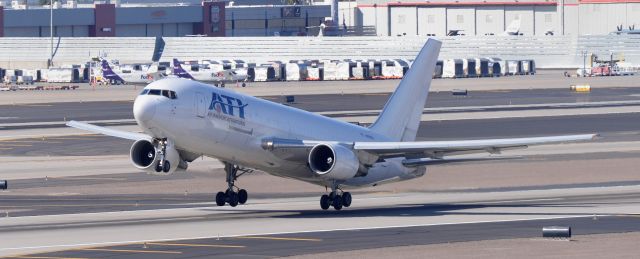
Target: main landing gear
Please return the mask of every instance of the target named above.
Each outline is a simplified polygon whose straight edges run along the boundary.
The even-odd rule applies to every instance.
[[[352,200],[352,195],[348,192],[343,192],[335,182],[332,186],[332,190],[331,193],[322,195],[320,199],[320,205],[323,210],[329,209],[329,207],[333,206],[335,210],[340,210],[344,207],[350,207]]]
[[[248,194],[246,190],[237,188],[235,185],[235,181],[239,177],[245,173],[250,172],[250,170],[242,169],[237,166],[230,163],[224,162],[226,175],[226,180],[228,184],[228,189],[224,192],[218,192],[216,196],[216,204],[219,206],[223,206],[228,203],[231,207],[235,207],[239,204],[245,204],[248,198]],[[238,170],[242,172],[241,174],[238,174]]]
[[[166,160],[166,156],[167,140],[166,138],[162,139],[159,139],[158,142],[160,146],[159,159],[155,166],[155,171],[159,173],[160,172],[168,173],[170,170],[170,162]],[[150,152],[149,157],[151,158],[154,156]]]

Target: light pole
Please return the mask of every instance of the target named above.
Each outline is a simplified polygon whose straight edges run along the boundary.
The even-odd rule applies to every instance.
[[[53,65],[53,0],[51,0],[49,1],[50,9],[50,57],[48,67],[54,66]]]
[[[583,59],[583,63],[582,76],[585,77],[586,77],[586,62],[587,52],[588,51],[584,50],[582,52]]]

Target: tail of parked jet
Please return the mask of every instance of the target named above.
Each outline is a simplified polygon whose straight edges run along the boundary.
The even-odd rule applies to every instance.
[[[107,60],[103,59],[102,59],[101,63],[102,67],[102,76],[105,78],[110,80],[124,82],[124,80],[113,71],[109,64]]]
[[[503,35],[518,35],[520,34],[521,20],[519,19],[517,19],[512,21],[503,33]]]
[[[174,58],[173,61],[173,74],[181,78],[186,78],[194,80],[194,79],[187,71],[183,69],[178,59]]]
[[[370,128],[373,131],[389,137],[393,141],[415,141],[417,132],[428,94],[439,52],[442,42],[432,39],[428,39],[427,42],[419,53],[411,67],[401,81],[395,91],[385,105],[379,117]]]

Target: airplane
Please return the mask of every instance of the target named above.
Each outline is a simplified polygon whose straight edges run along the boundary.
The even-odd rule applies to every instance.
[[[102,72],[102,76],[108,83],[113,85],[128,84],[147,84],[163,77],[162,73],[158,71],[158,67],[155,63],[151,65],[145,70],[135,70],[131,68],[121,67],[115,71],[111,67],[108,61],[102,58],[101,62]]]
[[[185,78],[198,81],[207,82],[212,82],[215,86],[219,85],[223,87],[225,86],[225,83],[235,83],[242,82],[242,87],[246,86],[245,82],[248,78],[247,74],[238,73],[238,71],[234,69],[229,69],[218,71],[214,71],[210,69],[200,69],[197,71],[193,71],[189,72],[182,68],[182,66],[178,59],[174,58],[173,61],[173,75],[181,78]]]
[[[325,211],[331,207],[338,210],[352,205],[352,194],[345,190],[413,179],[423,176],[430,165],[466,161],[454,155],[477,153],[497,154],[505,150],[524,148],[534,145],[592,140],[597,134],[470,140],[432,141],[415,141],[427,98],[441,43],[433,39],[428,39],[411,67],[385,105],[381,113],[372,125],[365,127],[224,89],[199,82],[180,78],[167,78],[148,84],[134,101],[133,114],[143,133],[123,131],[76,121],[67,122],[68,126],[88,131],[131,140],[130,159],[135,167],[152,174],[166,175],[187,168],[188,164],[203,155],[218,159],[223,163],[226,176],[227,189],[216,194],[215,201],[218,206],[246,204],[249,192],[235,185],[235,181],[243,174],[257,170],[276,176],[295,179],[325,187],[328,192],[320,196],[320,208]]]

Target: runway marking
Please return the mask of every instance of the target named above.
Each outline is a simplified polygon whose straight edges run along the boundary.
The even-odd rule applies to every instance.
[[[11,150],[14,148],[0,147],[0,150]]]
[[[5,146],[22,147],[30,147],[34,145],[28,144],[16,144],[4,143],[0,143],[0,146]]]
[[[238,237],[234,237],[237,239],[257,239],[272,240],[291,241],[302,241],[319,242],[323,240],[321,239],[307,238],[291,238],[279,237],[259,236],[242,236]]]
[[[73,247],[90,246],[99,246],[116,245],[135,244],[147,242],[168,242],[184,240],[196,240],[216,238],[234,238],[251,235],[258,236],[283,235],[288,234],[322,233],[328,232],[341,231],[370,230],[397,228],[424,227],[435,226],[461,225],[468,224],[491,223],[498,223],[524,221],[548,220],[559,219],[589,218],[593,216],[592,214],[586,215],[557,216],[529,218],[498,220],[471,221],[461,222],[432,223],[424,224],[392,225],[373,227],[338,228],[336,229],[317,229],[298,231],[290,231],[266,233],[253,233],[240,235],[200,236],[175,238],[136,240],[112,241],[88,243],[51,245],[0,248],[0,251],[5,251],[31,249],[38,249],[63,248],[67,247],[73,249]],[[599,214],[600,217],[613,216],[610,214]]]
[[[4,143],[8,142],[13,143],[31,143],[42,142],[42,140],[0,140],[0,143]]]
[[[98,251],[111,252],[132,253],[147,253],[166,254],[182,254],[182,252],[178,251],[169,251],[149,250],[138,250],[120,249],[116,249],[96,248],[85,248],[81,249],[74,249],[72,250],[87,251]]]
[[[19,104],[19,106],[37,107],[50,107],[54,105],[49,104]]]
[[[197,244],[177,243],[173,243],[153,242],[148,242],[145,244],[149,245],[170,246],[174,246],[195,247],[205,247],[226,248],[246,248],[246,246],[238,245],[225,245],[205,244]]]
[[[26,255],[28,256],[11,256],[14,258],[20,258],[37,259],[89,259],[87,258],[69,257],[60,257],[42,256],[30,256]]]
[[[87,138],[81,137],[76,138],[70,137],[49,137],[44,139],[57,140],[95,140],[98,138],[85,137]]]
[[[97,177],[61,177],[59,178],[53,178],[53,179],[66,180],[105,180],[120,181],[124,181],[128,179],[126,178],[113,178],[107,177],[103,178]],[[49,180],[50,179],[52,179],[50,176]]]
[[[540,199],[532,199],[512,200],[495,201],[481,202],[465,202],[460,204],[464,204],[467,205],[470,204],[500,204],[507,203],[526,202],[546,201],[552,201],[565,200],[565,198],[542,198]]]

